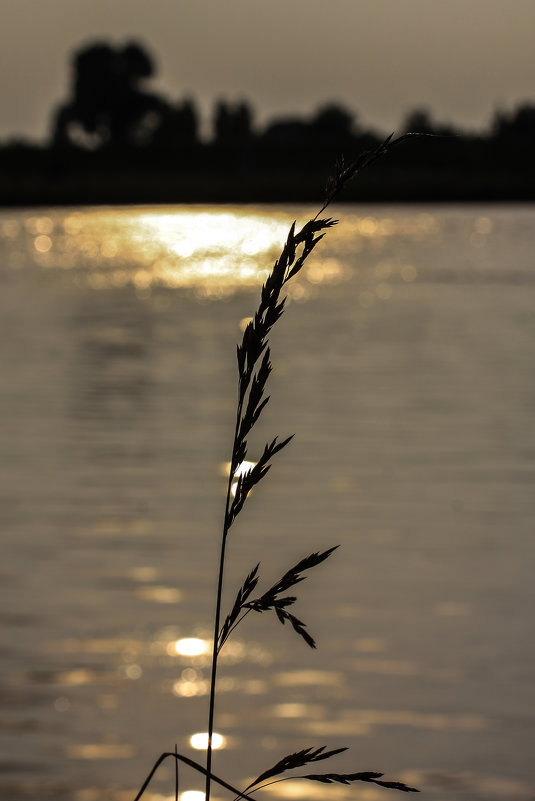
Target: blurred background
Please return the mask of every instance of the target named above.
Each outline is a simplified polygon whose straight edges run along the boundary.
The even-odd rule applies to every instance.
[[[327,6],[300,1],[264,3],[235,0],[225,7],[208,0],[179,3],[157,0],[148,9],[144,0],[66,1],[6,0],[1,38],[3,65],[0,82],[3,113],[0,125],[0,204],[315,201],[336,159],[377,145],[387,134],[409,130],[439,135],[384,160],[374,178],[364,175],[358,187],[349,187],[345,200],[534,200],[535,179],[533,162],[535,57],[530,43],[535,14],[531,0],[472,0],[469,6],[454,0],[446,6],[415,0],[398,3],[388,0],[336,0]]]

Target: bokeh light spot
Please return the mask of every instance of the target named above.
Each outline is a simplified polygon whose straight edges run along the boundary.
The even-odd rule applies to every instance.
[[[208,648],[208,644],[206,641],[199,638],[182,638],[174,643],[174,649],[177,654],[185,656],[198,656],[207,652]]]
[[[197,750],[207,750],[208,744],[208,733],[202,732],[204,733],[196,733],[190,737],[190,743],[193,748]],[[221,735],[214,732],[212,736],[212,748],[215,750],[223,748],[225,745],[225,738]]]

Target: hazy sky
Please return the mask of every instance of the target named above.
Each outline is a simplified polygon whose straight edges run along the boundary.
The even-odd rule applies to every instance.
[[[216,97],[246,98],[253,104],[259,121],[293,111],[307,114],[328,100],[339,100],[358,112],[361,122],[389,132],[399,125],[408,109],[428,105],[438,120],[456,122],[467,128],[484,128],[497,106],[511,108],[521,100],[535,101],[535,0],[1,0],[0,53],[0,140],[16,135],[42,139],[48,132],[52,107],[67,97],[70,79],[69,57],[81,45],[99,38],[118,43],[134,38],[144,44],[157,62],[157,78],[151,85],[172,100],[191,94],[208,114]]]

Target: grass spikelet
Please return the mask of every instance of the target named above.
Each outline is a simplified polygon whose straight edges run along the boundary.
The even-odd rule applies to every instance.
[[[242,605],[242,609],[252,610],[259,612],[274,610],[279,620],[283,625],[287,620],[297,632],[312,649],[316,647],[315,641],[306,630],[306,625],[296,617],[287,611],[286,607],[291,605],[298,599],[292,596],[281,597],[282,593],[304,580],[305,576],[299,575],[304,571],[316,566],[329,557],[339,546],[335,546],[322,553],[314,553],[303,559],[283,575],[281,579],[259,598],[247,602]]]
[[[410,787],[401,782],[395,781],[384,781],[380,778],[385,774],[370,772],[359,772],[350,774],[338,774],[334,773],[306,775],[294,778],[304,779],[326,783],[339,783],[348,785],[353,782],[359,781],[373,783],[379,786],[390,789],[396,789],[405,792],[420,792],[418,789]]]
[[[303,767],[308,764],[329,758],[337,754],[349,750],[345,747],[339,748],[330,751],[326,751],[326,745],[316,749],[308,748],[290,754],[284,757],[280,760],[272,767],[261,774],[246,788],[245,792],[250,791],[254,787],[270,778],[281,774],[287,771]]]
[[[328,559],[338,546],[310,554],[299,561],[265,592],[256,598],[251,599],[259,581],[259,563],[253,568],[237,591],[232,608],[221,624],[222,594],[228,534],[236,519],[243,509],[251,491],[269,472],[273,458],[289,444],[294,435],[281,439],[276,435],[268,442],[254,466],[244,471],[240,469],[248,453],[247,437],[258,422],[269,400],[266,389],[272,369],[269,334],[284,313],[286,300],[283,292],[285,285],[300,272],[306,260],[326,234],[339,221],[321,215],[348,183],[363,169],[372,164],[399,144],[421,134],[406,134],[396,139],[390,136],[374,150],[366,151],[346,166],[343,158],[338,160],[333,176],[329,179],[323,204],[315,216],[296,231],[296,222],[292,223],[282,250],[261,290],[259,305],[251,321],[244,330],[241,343],[237,347],[238,385],[236,417],[222,529],[214,620],[214,627],[208,719],[208,748],[205,768],[177,751],[165,752],[156,761],[135,799],[139,801],[161,763],[169,757],[188,765],[206,777],[205,801],[210,801],[211,783],[215,782],[233,793],[236,798],[251,799],[247,792],[267,786],[265,780],[284,781],[291,778],[301,778],[326,784],[348,784],[359,781],[405,792],[419,792],[398,781],[382,780],[383,773],[373,772],[309,774],[305,776],[281,776],[287,772],[332,757],[346,751],[345,747],[327,751],[325,746],[316,749],[306,748],[288,755],[264,772],[242,792],[212,772],[212,749],[219,654],[234,630],[251,611],[259,613],[273,611],[282,624],[288,623],[311,649],[317,646],[301,620],[287,610],[298,599],[287,592],[306,578],[304,573]],[[175,778],[175,795],[178,790],[178,774]]]

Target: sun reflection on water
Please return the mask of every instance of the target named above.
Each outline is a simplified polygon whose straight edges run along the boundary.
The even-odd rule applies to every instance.
[[[287,219],[272,213],[233,211],[210,209],[195,211],[180,209],[91,209],[69,213],[55,226],[49,218],[28,218],[25,231],[34,235],[33,245],[36,260],[43,266],[88,270],[85,285],[98,289],[131,284],[142,290],[153,286],[203,288],[207,294],[224,295],[239,287],[258,284],[267,273],[287,233]],[[12,233],[8,226],[4,233]]]
[[[258,286],[266,277],[279,253],[295,210],[267,209],[260,207],[179,207],[92,208],[51,212],[49,216],[28,215],[0,220],[0,235],[9,245],[9,259],[12,266],[19,266],[24,253],[40,268],[70,272],[78,285],[97,290],[133,286],[140,296],[147,298],[155,287],[190,289],[200,301],[226,299],[240,288]],[[434,238],[441,231],[437,219],[432,214],[415,214],[399,217],[362,215],[344,212],[343,219],[330,235],[327,245],[308,259],[305,269],[287,289],[294,300],[304,301],[316,294],[318,284],[334,284],[351,279],[357,268],[349,265],[347,257],[366,247],[379,256],[383,245],[394,236],[418,240]],[[405,283],[416,279],[416,271],[411,265],[387,265],[379,260],[378,291],[361,295],[360,306],[369,307],[376,301],[389,299],[392,290],[387,281],[397,272]],[[487,218],[478,218],[475,223],[475,235],[485,237],[490,230]],[[301,220],[298,213],[298,226],[310,216],[310,210],[301,209]]]
[[[183,638],[171,644],[171,651],[184,656],[198,656],[207,653],[209,649],[209,643],[203,639],[197,638]]]
[[[197,750],[207,750],[208,746],[208,733],[195,733],[190,738],[190,745]],[[213,732],[212,737],[212,748],[216,750],[224,748],[226,745],[226,739],[221,734]]]
[[[326,795],[324,787],[320,784],[316,784],[309,781],[294,779],[295,780],[273,784],[269,789],[272,794],[281,799],[310,799],[310,801],[320,800],[325,801]],[[344,787],[337,785],[330,786],[328,795],[329,801],[343,801],[352,797],[354,799],[357,797],[360,801],[377,801],[382,797],[379,793],[372,789],[365,788],[356,796],[354,787]]]
[[[135,748],[128,744],[111,744],[91,743],[89,744],[76,744],[67,746],[66,752],[68,757],[72,759],[91,760],[114,759],[130,759],[135,753]]]
[[[257,462],[245,460],[239,464],[234,473],[233,480],[231,486],[231,493],[233,497],[235,497],[238,484],[238,480],[240,476],[244,475],[250,471],[256,466]],[[220,470],[222,475],[228,477],[230,472],[231,466],[231,462],[225,462],[221,464]]]

